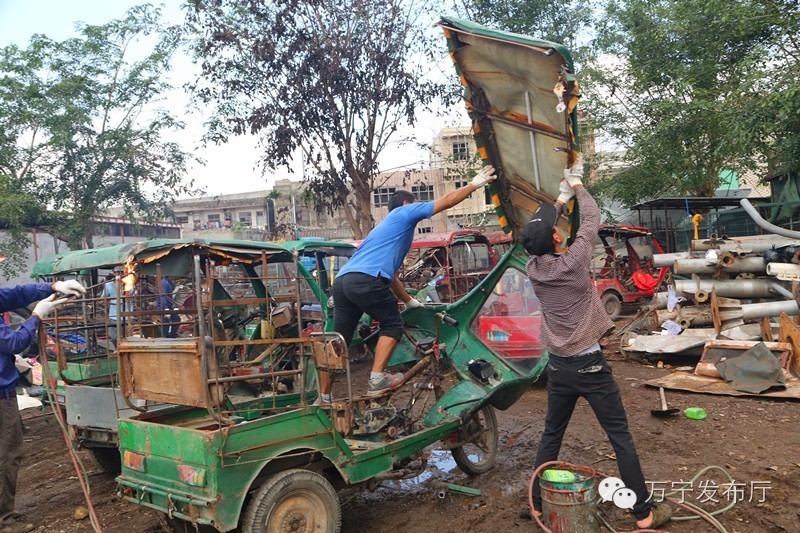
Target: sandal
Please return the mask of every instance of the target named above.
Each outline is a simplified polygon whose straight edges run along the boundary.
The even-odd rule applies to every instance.
[[[671,518],[672,511],[670,506],[665,503],[661,503],[651,509],[652,515],[652,519],[650,524],[646,526],[642,526],[641,529],[655,529],[667,523]]]

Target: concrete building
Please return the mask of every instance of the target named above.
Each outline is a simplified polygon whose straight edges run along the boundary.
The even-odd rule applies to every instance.
[[[107,216],[95,218],[95,231],[92,239],[94,248],[102,248],[124,243],[137,242],[153,238],[181,238],[181,227],[177,224],[169,222],[147,223],[141,220],[133,222],[125,218]],[[10,278],[5,278],[5,285],[10,286],[27,283],[31,283],[30,273],[35,263],[41,259],[52,255],[69,251],[70,249],[65,242],[50,234],[34,228],[27,235],[30,242],[27,252],[27,260],[21,271],[17,276]],[[1,240],[4,232],[0,231]]]
[[[181,225],[184,238],[229,238],[233,237],[257,240],[293,239],[295,222],[299,236],[315,236],[344,239],[352,237],[352,233],[342,213],[318,212],[306,201],[302,182],[284,179],[277,181],[272,189],[233,194],[176,200],[171,207],[177,223]]]
[[[346,240],[352,238],[352,231],[342,210],[317,211],[304,193],[306,188],[302,182],[284,179],[276,182],[273,188],[234,194],[228,194],[176,200],[170,207],[174,214],[174,221],[184,238],[238,238],[258,240],[278,240],[309,236]],[[372,206],[376,224],[386,217],[388,200],[396,190],[405,189],[414,193],[419,201],[430,201],[466,184],[470,181],[480,163],[470,127],[442,129],[432,143],[429,169],[407,169],[382,172],[375,177]],[[418,234],[453,230],[463,227],[484,227],[489,231],[500,229],[487,193],[483,189],[444,214],[418,224]],[[110,216],[121,216],[122,208],[108,210]]]

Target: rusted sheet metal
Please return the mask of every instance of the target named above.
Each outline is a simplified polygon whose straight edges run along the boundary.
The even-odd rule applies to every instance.
[[[786,343],[791,344],[791,355],[790,359],[785,367],[794,375],[800,376],[800,326],[791,319],[786,314],[782,313],[780,317],[779,342]]]
[[[204,391],[205,381],[203,374],[200,341],[197,337],[182,339],[150,339],[129,337],[120,342],[120,387],[125,397],[182,405],[206,407],[209,393],[213,403],[219,405],[222,395],[222,385],[211,385]],[[215,379],[219,376],[215,358],[208,358],[208,376]]]
[[[736,390],[729,384],[722,379],[696,375],[683,372],[676,372],[667,376],[646,381],[645,385],[657,388],[662,387],[666,389],[677,390],[699,393],[718,395],[743,396],[800,400],[800,381],[787,381],[785,390],[776,390],[758,394],[752,394]]]

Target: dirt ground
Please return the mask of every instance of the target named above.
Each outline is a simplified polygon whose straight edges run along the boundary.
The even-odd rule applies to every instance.
[[[705,465],[720,465],[729,471],[741,488],[745,500],[719,517],[729,532],[800,532],[800,505],[796,494],[800,483],[800,404],[794,402],[704,395],[667,391],[667,399],[671,407],[702,406],[708,413],[708,419],[696,422],[681,415],[668,420],[653,418],[649,411],[660,406],[657,391],[642,385],[645,380],[672,372],[643,362],[623,361],[619,354],[608,353],[619,384],[644,470],[657,489],[685,487],[685,499],[695,504],[710,496],[722,503],[701,503],[706,508],[719,508],[729,502],[719,486],[727,481],[718,474],[705,474],[691,485],[686,482]],[[519,511],[526,506],[528,484],[546,409],[546,390],[536,385],[509,410],[497,413],[500,427],[500,448],[494,470],[478,478],[469,478],[457,469],[446,452],[433,453],[433,468],[418,481],[384,482],[376,491],[343,496],[343,532],[495,532],[536,530],[532,522],[518,518]],[[28,521],[37,524],[36,532],[92,531],[87,518],[79,522],[72,517],[76,507],[85,503],[58,426],[52,414],[43,416],[34,408],[23,412],[25,420],[25,455],[20,472],[17,505]],[[99,472],[84,457],[90,476],[92,498],[104,531],[157,533],[165,530],[159,513],[119,500],[113,477]],[[564,441],[561,459],[612,474],[617,471],[610,446],[585,400],[578,404]],[[436,478],[482,490],[480,497],[449,494],[440,500],[430,482]],[[600,507],[618,530],[632,530],[633,520],[607,502]],[[708,523],[672,522],[667,529],[676,532],[715,531]],[[759,482],[768,489],[753,491],[751,482]]]

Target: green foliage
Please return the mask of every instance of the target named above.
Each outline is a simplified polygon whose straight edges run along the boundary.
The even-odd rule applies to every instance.
[[[607,54],[583,72],[585,96],[583,107],[592,118],[596,129],[619,141],[626,151],[627,169],[603,184],[607,193],[629,205],[644,198],[666,195],[713,195],[722,170],[755,171],[764,176],[769,170],[797,171],[798,149],[798,75],[798,10],[790,0],[708,0],[688,2],[679,0],[622,0],[610,2],[599,26],[598,47]]]
[[[123,204],[127,216],[141,215],[151,221],[164,215],[168,202],[178,194],[189,192],[184,177],[189,156],[176,143],[165,140],[164,134],[184,127],[168,110],[159,108],[159,97],[170,88],[166,76],[171,58],[180,43],[179,28],[163,28],[158,9],[150,6],[140,6],[130,10],[124,18],[99,26],[84,25],[78,28],[80,36],[59,42],[34,34],[27,48],[8,46],[0,50],[0,174],[30,202],[53,209],[60,221],[52,230],[76,248],[84,239],[91,245],[93,220],[112,205]],[[133,49],[146,51],[135,55]],[[33,224],[48,222],[29,220]]]
[[[593,14],[596,2],[592,0],[473,0],[463,2],[469,19],[503,30],[523,34],[566,45],[572,52],[577,62],[582,62],[588,59],[591,53],[587,38],[592,34]]]
[[[583,96],[580,105],[586,124],[606,149],[615,143],[624,152],[623,171],[601,181],[600,191],[628,205],[662,195],[714,195],[722,170],[752,171],[761,176],[800,173],[800,89],[800,10],[797,0],[611,0],[602,4],[588,0],[557,2],[549,0],[474,0],[463,3],[474,19],[505,29],[564,43],[574,50],[577,62],[583,65],[580,74]],[[604,163],[598,159],[591,162],[595,167]]]
[[[27,236],[27,227],[40,224],[49,217],[39,202],[35,198],[19,187],[17,182],[4,175],[0,174],[0,230],[3,230],[3,235],[0,239],[0,254],[7,259],[0,263],[0,273],[7,278],[13,277],[22,271],[26,264],[28,247],[31,243]]]
[[[406,0],[255,0],[245,3],[235,0],[210,2],[195,0],[188,19],[189,30],[198,37],[195,46],[196,59],[202,65],[203,75],[195,90],[200,100],[216,104],[216,114],[210,125],[209,140],[224,141],[229,135],[252,133],[261,135],[265,168],[288,167],[299,150],[310,172],[306,184],[326,210],[343,206],[356,238],[361,238],[372,226],[371,197],[378,158],[401,124],[414,124],[418,111],[443,94],[446,88],[423,79],[424,61],[430,38],[419,21],[425,7]]]

